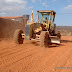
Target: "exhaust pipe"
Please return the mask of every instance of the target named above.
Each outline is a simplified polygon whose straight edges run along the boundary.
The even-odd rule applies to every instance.
[[[33,21],[33,8],[32,10],[32,23]]]

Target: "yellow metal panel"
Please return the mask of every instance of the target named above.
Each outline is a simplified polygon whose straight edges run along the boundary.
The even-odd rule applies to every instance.
[[[36,12],[52,12],[56,14],[56,12],[52,10],[40,10]]]
[[[52,11],[51,18],[51,30],[52,28],[52,23],[53,17],[53,13]]]
[[[50,12],[48,24],[48,29],[49,27],[50,22],[51,14]]]
[[[36,30],[37,31],[39,31],[40,30],[37,24],[38,23],[32,22],[34,23],[30,23],[30,38],[32,38],[32,32]]]

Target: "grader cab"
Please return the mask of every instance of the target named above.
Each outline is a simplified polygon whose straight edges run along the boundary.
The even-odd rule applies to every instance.
[[[38,11],[37,12],[38,22],[33,22],[33,10],[32,13],[32,22],[25,25],[25,35],[21,29],[17,29],[14,34],[14,39],[15,43],[20,44],[22,44],[24,41],[24,39],[29,40],[31,40],[40,41],[40,45],[43,46],[47,47],[53,43],[58,43],[59,45],[61,37],[60,33],[59,31],[56,35],[55,29],[56,31],[56,25],[54,24],[55,16],[56,12],[55,12],[51,10],[50,11],[48,10],[44,11],[46,10],[41,10],[43,11],[40,10]]]
[[[56,24],[55,26],[54,21],[56,12],[52,11],[37,11],[38,13],[38,23],[41,23],[44,28],[41,30],[45,31],[43,30],[48,31],[50,31],[48,32],[52,35],[55,35]]]

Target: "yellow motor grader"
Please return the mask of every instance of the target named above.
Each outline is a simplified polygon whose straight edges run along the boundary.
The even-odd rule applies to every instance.
[[[52,10],[38,10],[37,13],[38,22],[34,22],[33,19],[33,10],[32,13],[32,22],[25,25],[25,34],[21,29],[17,29],[14,34],[14,39],[15,43],[19,44],[23,44],[24,40],[24,39],[29,40],[31,40],[40,41],[40,45],[43,46],[47,47],[52,44],[55,43],[60,44],[61,39],[61,35],[60,32],[55,33],[57,32],[55,32],[56,28],[56,24],[54,24],[55,16],[56,12],[55,12]]]

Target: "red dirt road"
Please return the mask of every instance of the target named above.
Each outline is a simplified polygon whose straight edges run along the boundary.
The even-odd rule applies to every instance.
[[[9,39],[11,40],[4,40],[0,41],[0,72],[72,72],[72,36],[63,36],[62,39],[62,43],[59,45],[53,45],[49,48],[40,47],[39,44],[39,42],[27,41],[25,40],[24,44],[20,45],[15,44],[13,41],[14,40]]]

